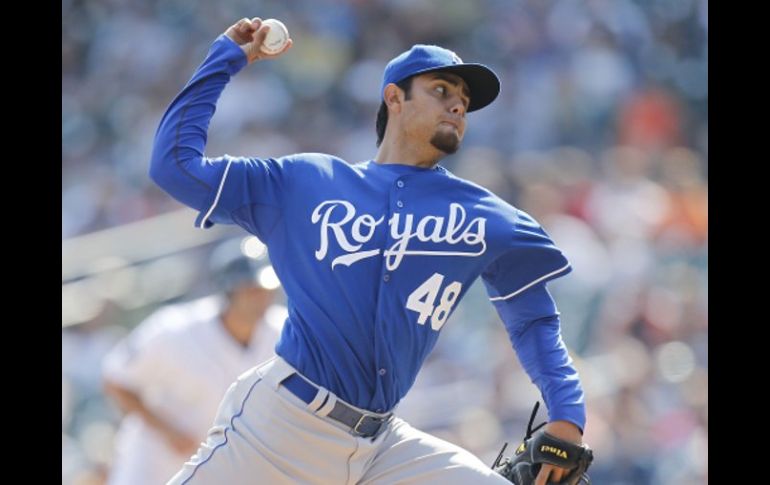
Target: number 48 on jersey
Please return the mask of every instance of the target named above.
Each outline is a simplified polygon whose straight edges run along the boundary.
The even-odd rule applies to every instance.
[[[462,289],[462,284],[457,281],[451,283],[446,286],[441,293],[438,305],[435,304],[445,278],[441,273],[435,273],[412,292],[409,296],[406,303],[406,308],[419,314],[417,321],[418,324],[424,325],[429,318],[432,329],[438,331],[444,324],[454,305]]]

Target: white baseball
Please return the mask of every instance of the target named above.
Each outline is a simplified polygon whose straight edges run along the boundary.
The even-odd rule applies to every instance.
[[[262,22],[262,25],[268,25],[270,28],[264,41],[260,48],[263,53],[270,55],[280,52],[286,44],[289,38],[289,34],[285,25],[280,21],[276,19],[267,19]]]

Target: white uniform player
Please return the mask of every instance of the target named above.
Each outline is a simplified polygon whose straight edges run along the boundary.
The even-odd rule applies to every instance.
[[[239,374],[274,355],[274,347],[287,314],[285,307],[272,303],[254,323],[249,337],[241,333],[240,340],[223,322],[223,311],[233,307],[234,297],[232,293],[230,298],[211,296],[185,303],[173,305],[158,310],[143,322],[105,358],[103,372],[106,385],[123,409],[129,411],[122,423],[116,439],[115,453],[109,483],[113,485],[159,484],[168,481],[204,439],[216,413],[219,403],[228,387]],[[249,281],[247,286],[241,286],[233,292],[268,292],[272,301],[272,290],[254,287]],[[239,277],[226,269],[224,278],[237,287]],[[134,403],[125,404],[126,399]]]

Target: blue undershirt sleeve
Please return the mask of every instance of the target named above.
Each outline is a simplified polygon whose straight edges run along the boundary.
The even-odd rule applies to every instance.
[[[216,223],[240,225],[265,241],[281,215],[282,198],[285,192],[287,160],[251,158],[225,155],[211,159],[204,155],[208,128],[216,109],[216,103],[232,77],[247,65],[247,59],[240,47],[223,34],[213,43],[205,59],[184,88],[175,98],[162,118],[155,137],[149,172],[150,178],[176,200],[200,212],[195,222],[197,227],[208,228]]]
[[[550,421],[561,420],[573,423],[583,431],[585,426],[586,416],[583,390],[573,362],[561,337],[559,313],[554,302],[545,285],[541,284],[533,287],[510,299],[493,301],[495,307],[504,324],[519,360],[530,378],[540,391],[547,407]]]

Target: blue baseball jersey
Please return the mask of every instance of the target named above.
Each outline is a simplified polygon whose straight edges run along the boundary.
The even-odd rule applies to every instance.
[[[439,165],[431,169],[369,161],[352,164],[328,154],[305,153],[276,158],[204,157],[206,132],[218,98],[231,76],[245,66],[247,60],[238,45],[221,35],[196,73],[165,114],[158,129],[151,168],[151,177],[177,199],[200,212],[195,223],[204,229],[214,224],[237,224],[267,243],[271,260],[288,296],[289,315],[275,351],[310,379],[358,407],[378,412],[390,411],[410,389],[423,362],[433,348],[443,326],[473,282],[481,275],[493,302],[504,302],[571,270],[568,261],[535,220],[482,187],[457,177]]]

